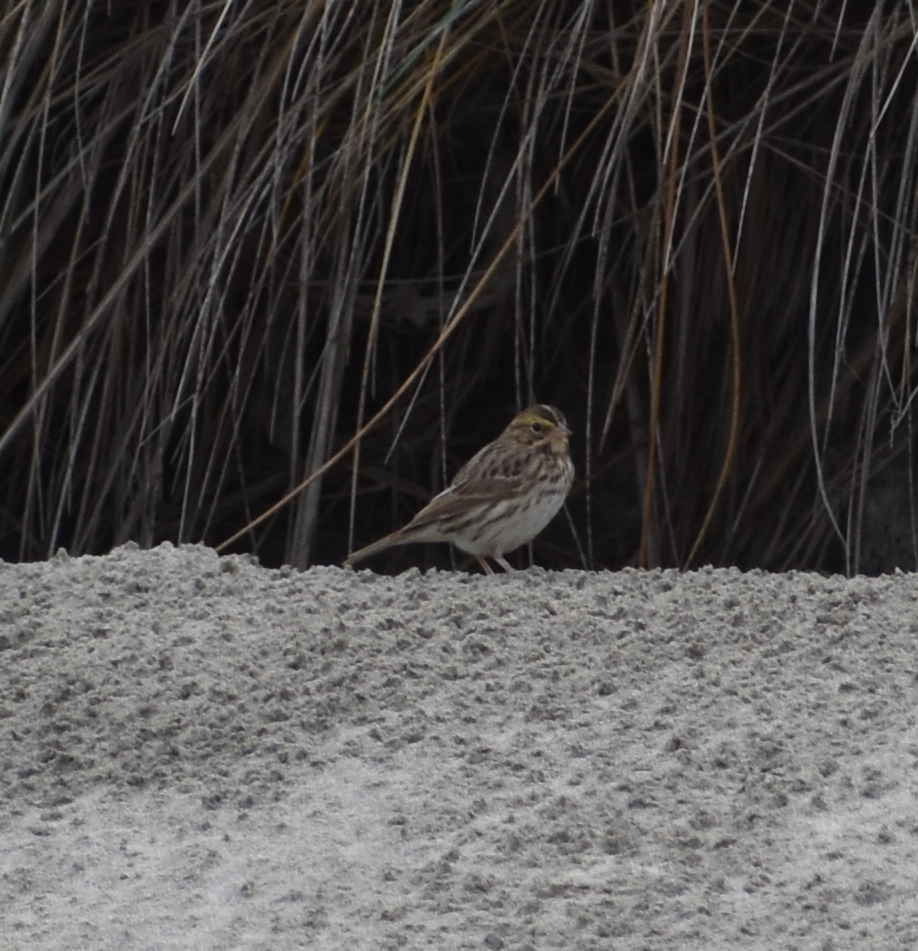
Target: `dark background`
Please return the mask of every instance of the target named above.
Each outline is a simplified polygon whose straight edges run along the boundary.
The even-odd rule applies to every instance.
[[[59,548],[99,554],[126,540],[221,543],[245,528],[341,449],[427,359],[426,369],[359,444],[283,507],[230,544],[272,565],[330,563],[403,523],[523,406],[536,400],[557,404],[570,420],[578,476],[568,509],[534,544],[534,559],[545,567],[707,564],[876,572],[916,566],[912,444],[917,121],[914,25],[900,4],[706,3],[423,2],[350,5],[51,2],[17,8],[0,25],[4,75],[0,119],[0,557],[41,560]],[[391,551],[370,562],[379,571],[454,562],[447,546]],[[430,356],[444,326],[456,318],[454,333]]]

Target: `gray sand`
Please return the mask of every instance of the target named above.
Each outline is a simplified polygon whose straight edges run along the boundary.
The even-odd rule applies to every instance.
[[[106,556],[0,568],[0,949],[601,949],[918,949],[918,577],[845,578],[724,571],[587,573],[530,571],[494,577],[411,571],[396,579],[332,568],[271,571],[203,548],[163,546],[147,553],[128,546]]]

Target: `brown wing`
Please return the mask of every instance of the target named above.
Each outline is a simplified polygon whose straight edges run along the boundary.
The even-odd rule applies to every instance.
[[[522,457],[518,456],[520,464],[509,458],[505,448],[494,442],[483,448],[460,469],[449,487],[433,498],[399,533],[416,533],[443,520],[463,515],[479,506],[514,497],[522,492],[524,488],[531,480],[525,472]]]

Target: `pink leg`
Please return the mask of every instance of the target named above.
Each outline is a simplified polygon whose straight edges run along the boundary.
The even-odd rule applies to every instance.
[[[483,556],[475,556],[479,564],[482,568],[485,574],[490,575],[494,573],[490,566]]]

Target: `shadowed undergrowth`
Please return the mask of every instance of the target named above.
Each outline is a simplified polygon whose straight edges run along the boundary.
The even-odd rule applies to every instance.
[[[551,567],[728,564],[874,571],[916,566],[912,440],[918,109],[915,26],[903,4],[582,2],[280,2],[131,4],[48,0],[20,4],[0,18],[0,201],[0,555],[41,559],[59,547],[99,553],[123,541],[226,541],[273,564],[330,562],[408,519],[520,406],[537,399],[559,405],[572,423],[578,476],[568,509],[535,544],[537,562]],[[446,549],[392,551],[373,567],[451,563]],[[256,519],[306,481],[266,519]]]

